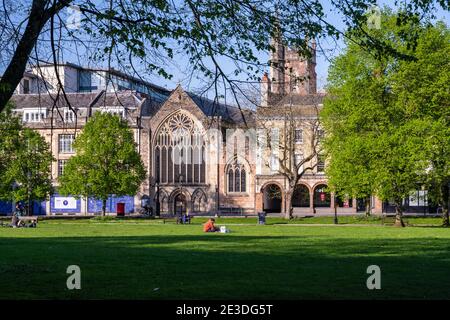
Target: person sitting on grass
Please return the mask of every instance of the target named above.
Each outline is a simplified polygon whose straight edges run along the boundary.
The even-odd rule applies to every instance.
[[[18,203],[17,201],[15,208],[15,210],[13,213],[11,222],[10,226],[14,228],[18,227],[19,225],[19,217],[23,215],[23,208],[19,201]]]
[[[215,219],[211,218],[203,225],[203,231],[206,232],[216,232],[220,230],[217,226],[216,228],[214,224],[215,223]]]

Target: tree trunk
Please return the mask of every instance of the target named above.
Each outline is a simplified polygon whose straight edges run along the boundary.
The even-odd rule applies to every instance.
[[[293,218],[292,198],[292,194],[290,192],[286,192],[286,202],[285,215],[285,219],[289,220]]]
[[[370,197],[369,197],[365,199],[365,213],[366,217],[369,217],[371,214],[370,199]]]
[[[105,216],[106,214],[106,201],[108,200],[104,199],[102,201],[102,216]]]
[[[39,35],[41,32],[43,27],[50,17],[46,12],[45,8],[48,2],[45,0],[34,0],[31,9],[27,25],[25,30],[14,52],[14,54],[0,81],[0,112],[2,111],[11,97],[23,76],[30,54],[36,43]]]
[[[443,198],[442,205],[442,210],[443,226],[446,227],[450,227],[449,212],[449,202],[450,192],[449,183],[446,182],[441,185],[442,200]]]
[[[394,226],[399,227],[405,227],[405,225],[403,219],[403,209],[401,205],[401,204],[398,203],[400,202],[396,202],[396,214]]]

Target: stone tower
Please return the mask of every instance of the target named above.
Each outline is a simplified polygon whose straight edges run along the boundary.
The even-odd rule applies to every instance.
[[[316,44],[314,39],[308,44],[311,51],[311,57],[306,57],[300,56],[296,50],[287,47],[278,39],[272,39],[272,45],[276,50],[271,55],[271,64],[268,77],[264,76],[261,84],[262,106],[267,105],[272,98],[285,96],[290,93],[301,95],[316,94],[317,92],[316,58]]]

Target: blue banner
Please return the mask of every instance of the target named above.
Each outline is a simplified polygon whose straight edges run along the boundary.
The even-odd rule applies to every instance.
[[[134,213],[134,196],[111,196],[107,199],[106,206],[106,212],[111,213],[117,213],[117,203],[125,203],[125,213]],[[101,213],[102,209],[102,201],[94,198],[88,198],[88,213]]]

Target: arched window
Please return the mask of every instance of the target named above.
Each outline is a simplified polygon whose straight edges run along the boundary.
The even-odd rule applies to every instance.
[[[182,182],[192,184],[204,184],[206,179],[205,148],[204,133],[202,128],[186,113],[180,111],[169,117],[161,126],[156,135],[154,152],[154,176],[162,184],[174,184]]]
[[[244,165],[239,163],[235,161],[227,166],[227,180],[228,192],[234,192],[241,193],[246,192],[246,171]]]

